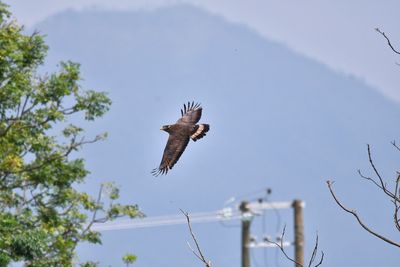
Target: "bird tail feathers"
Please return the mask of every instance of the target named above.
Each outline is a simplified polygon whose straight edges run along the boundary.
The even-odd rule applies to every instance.
[[[197,141],[199,139],[203,138],[209,130],[210,128],[208,124],[197,124],[199,125],[195,125],[194,129],[190,137],[193,141]]]

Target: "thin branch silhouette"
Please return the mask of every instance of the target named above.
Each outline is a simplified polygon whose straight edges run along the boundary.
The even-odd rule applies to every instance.
[[[330,192],[335,201],[342,209],[348,213],[352,214],[356,219],[361,227],[371,234],[384,241],[390,244],[400,248],[400,244],[385,237],[376,232],[366,225],[361,219],[355,210],[352,210],[343,205],[339,200],[335,194],[332,187],[333,183],[333,181],[328,180],[327,183]]]
[[[189,230],[193,240],[196,246],[197,252],[191,247],[189,242],[187,242],[188,245],[190,249],[197,258],[204,263],[206,267],[211,267],[211,261],[207,260],[204,256],[199,245],[197,240],[193,232],[191,225],[189,214],[181,209],[180,210],[186,218]]]
[[[279,239],[280,242],[279,243],[271,240],[265,240],[268,242],[275,245],[276,246],[280,249],[282,253],[286,258],[287,259],[292,262],[295,263],[296,266],[300,267],[304,267],[304,266],[295,260],[290,257],[289,257],[284,248],[283,242],[286,228],[286,224],[283,229],[282,233]],[[314,248],[310,259],[308,265],[308,267],[311,267],[315,260],[317,254],[318,248],[318,234],[317,234]],[[315,265],[312,267],[317,267],[321,265],[323,261],[324,257],[324,253],[325,252],[321,251],[321,257],[319,262]]]
[[[381,31],[379,28],[375,28],[375,30],[383,36],[386,40],[389,46],[394,53],[395,51],[395,53],[400,55],[400,52],[395,49],[391,43],[390,39],[389,38],[385,33],[386,32]]]

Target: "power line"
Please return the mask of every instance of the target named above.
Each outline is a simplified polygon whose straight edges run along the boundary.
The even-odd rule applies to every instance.
[[[276,202],[264,203],[250,202],[247,207],[252,213],[244,214],[237,208],[226,208],[211,212],[190,213],[191,221],[193,223],[199,223],[214,222],[218,221],[222,222],[226,221],[243,219],[246,216],[250,216],[259,215],[261,210],[279,208],[291,208],[291,202]],[[186,219],[181,215],[175,214],[177,215],[170,215],[150,217],[140,219],[124,220],[119,220],[111,222],[101,223],[96,223],[90,228],[95,231],[108,231],[113,230],[134,229],[143,228],[164,226],[182,224],[186,224]]]
[[[140,219],[126,220],[119,220],[114,222],[102,223],[98,223],[93,225],[91,229],[95,231],[107,231],[114,230],[133,229],[153,227],[173,225],[182,224],[186,224],[186,218],[182,217],[182,215],[164,215],[166,216],[149,217]],[[226,209],[219,210],[212,212],[208,212],[194,213],[190,214],[191,223],[201,223],[232,220],[239,219],[242,217],[239,211],[236,211],[230,208],[224,208]]]

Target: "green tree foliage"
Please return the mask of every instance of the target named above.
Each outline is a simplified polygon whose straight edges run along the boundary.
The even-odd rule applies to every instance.
[[[85,262],[87,263],[80,264],[80,267],[97,267],[100,265],[96,262],[91,262],[91,261],[89,262]]]
[[[84,130],[80,126],[69,124],[71,116],[82,114],[85,119],[90,121],[102,116],[109,108],[111,101],[104,93],[88,90],[83,90],[79,84],[80,80],[79,64],[71,62],[61,62],[57,72],[47,75],[40,75],[36,70],[44,61],[47,49],[42,36],[37,33],[28,36],[22,32],[23,28],[11,19],[6,5],[0,3],[0,266],[5,266],[11,262],[22,261],[28,266],[71,266],[74,258],[74,250],[79,242],[86,241],[93,243],[101,243],[100,234],[91,230],[90,226],[96,222],[102,222],[126,215],[133,218],[141,215],[136,205],[123,205],[113,202],[118,199],[118,190],[111,184],[103,185],[96,199],[76,189],[76,185],[84,181],[89,172],[85,168],[84,160],[71,155],[86,144],[98,141],[106,136],[100,135],[88,140],[83,135]],[[108,195],[107,209],[103,199],[104,195]]]
[[[124,255],[122,259],[124,263],[125,263],[127,267],[129,267],[129,265],[134,263],[137,259],[137,256],[133,254],[129,253],[125,254],[127,255]]]

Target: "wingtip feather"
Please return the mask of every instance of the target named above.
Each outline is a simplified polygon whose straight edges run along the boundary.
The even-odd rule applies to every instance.
[[[201,104],[202,103],[196,102],[196,104],[193,100],[192,102],[188,101],[188,104],[184,103],[184,107],[185,108],[181,109],[181,116],[183,116],[190,111],[193,111],[198,109],[202,109]]]

